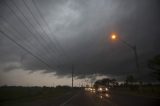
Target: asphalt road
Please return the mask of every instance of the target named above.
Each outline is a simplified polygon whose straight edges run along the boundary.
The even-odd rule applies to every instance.
[[[43,100],[37,100],[29,102],[17,102],[19,103],[12,102],[14,103],[10,102],[1,104],[1,106],[160,106],[160,98],[154,98],[141,96],[137,96],[129,95],[117,92],[110,92],[110,97],[108,98],[100,98],[100,96],[94,93],[88,91],[80,90],[81,91],[71,92],[66,94],[62,96],[55,98],[50,98],[46,100],[42,99]]]
[[[110,98],[101,98],[97,95],[93,93],[89,92],[82,91],[76,94],[72,97],[67,100],[63,103],[62,102],[61,106],[160,106],[160,99],[158,98],[154,98],[141,96],[137,96],[122,94],[118,94],[113,92],[110,94]]]

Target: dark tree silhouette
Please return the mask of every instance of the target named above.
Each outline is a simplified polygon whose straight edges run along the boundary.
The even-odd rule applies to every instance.
[[[108,87],[109,87],[111,81],[112,80],[108,78],[104,78],[103,80],[102,78],[102,84]]]
[[[94,87],[97,87],[101,85],[108,87],[110,87],[112,85],[113,86],[118,85],[118,83],[116,79],[115,79],[103,78],[105,79],[98,80],[94,83]]]
[[[126,84],[129,85],[134,85],[132,84],[137,81],[136,80],[133,76],[134,75],[130,75],[126,77]]]
[[[134,83],[138,82],[137,81],[134,77],[133,75],[130,75],[126,77],[126,87],[129,87],[131,89],[129,90],[134,90],[134,91],[139,89],[138,85]]]
[[[116,79],[114,78],[112,79],[110,80],[112,81],[110,81],[113,86],[118,86],[118,83]]]

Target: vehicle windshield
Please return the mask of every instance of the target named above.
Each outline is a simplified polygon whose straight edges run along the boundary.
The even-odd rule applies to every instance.
[[[160,106],[160,0],[0,0],[0,106]]]

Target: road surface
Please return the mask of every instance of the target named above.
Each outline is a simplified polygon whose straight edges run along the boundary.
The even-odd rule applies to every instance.
[[[81,91],[71,92],[66,94],[62,96],[55,98],[50,98],[46,100],[42,99],[43,100],[37,100],[25,102],[9,102],[0,104],[2,106],[160,106],[160,98],[154,98],[141,96],[137,96],[129,95],[117,92],[110,92],[110,97],[108,98],[100,98],[100,96],[94,93],[88,91],[80,90]]]
[[[63,106],[160,106],[160,100],[159,98],[155,98],[140,96],[136,96],[123,94],[119,94],[115,93],[117,94],[112,93],[110,94],[110,98],[101,98],[97,95],[90,92],[86,92],[82,91],[76,94],[71,98],[69,99],[65,102],[60,105]]]

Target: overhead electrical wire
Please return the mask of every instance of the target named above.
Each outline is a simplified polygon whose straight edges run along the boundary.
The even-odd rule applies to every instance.
[[[46,55],[51,52],[50,50],[51,48],[49,48],[49,46],[46,46],[46,47],[44,45],[45,45],[45,41],[46,41],[46,43],[47,43],[46,39],[43,38],[43,37],[42,37],[43,35],[39,31],[35,30],[36,32],[39,33],[40,36],[38,36],[34,34],[35,35],[36,39],[39,39],[39,42],[40,42],[40,39],[38,37],[40,37],[44,41],[43,44],[41,44],[45,50],[45,48],[48,53],[46,53]],[[14,4],[14,5],[19,11],[23,16],[26,21],[32,26],[32,28],[34,28],[34,26],[25,15],[22,10],[16,4],[14,1],[11,2]],[[57,59],[54,58],[54,61],[57,62]],[[48,59],[50,55],[48,55]],[[54,53],[51,53],[51,54],[54,54]],[[43,45],[44,44],[44,45]],[[53,55],[52,56],[53,56]]]
[[[47,27],[48,31],[50,31],[51,34],[52,31],[50,27],[49,27],[48,23],[42,14],[39,8],[36,4],[35,0],[31,0],[33,4],[37,10],[40,16],[43,20]],[[65,50],[62,48],[55,35],[53,35],[54,39],[56,43],[56,45],[57,43],[59,47],[63,53],[63,56],[64,54],[66,58],[70,60],[70,58],[67,54]]]
[[[13,13],[16,17],[24,26],[32,35],[34,34],[27,26],[23,21],[24,20],[20,20],[22,19],[18,17],[18,16],[10,6],[5,2],[6,6],[12,11],[10,12],[14,12]],[[42,61],[46,63],[45,61],[40,58],[37,60],[41,60],[41,63]],[[11,40],[14,41],[16,40]],[[20,45],[19,42],[18,44]],[[22,45],[21,46],[24,48]],[[28,49],[27,50],[30,52]],[[33,54],[32,51],[31,53]],[[4,32],[3,34],[5,34]],[[8,38],[9,38],[9,37],[8,36]],[[17,44],[17,43],[16,42],[16,44]],[[26,49],[26,48],[25,47],[25,49]],[[34,55],[34,57],[35,57],[35,56]]]
[[[48,40],[50,40],[50,42],[52,42],[55,45],[55,43],[52,40],[52,39],[44,29],[39,21],[39,22],[34,14],[30,8],[24,0],[22,0],[25,6],[27,8],[36,22],[38,24],[42,31],[43,31],[43,33],[46,35],[47,38],[48,38]],[[53,48],[51,48],[52,51],[57,52]],[[58,51],[58,49],[57,48],[55,48]],[[55,46],[56,47],[56,46]]]
[[[16,29],[13,25],[8,22],[4,17],[0,16],[1,19],[13,29],[15,33],[16,32],[18,35],[22,35],[20,31]],[[28,47],[32,49],[33,45],[27,45]],[[17,39],[17,37],[15,36],[13,37]],[[19,38],[18,36],[18,40],[21,40]],[[9,31],[9,27],[7,30]],[[42,57],[41,57],[41,58],[45,59]],[[17,42],[16,39],[15,41]],[[15,35],[14,33],[13,35]],[[12,31],[12,33],[13,33],[13,32]],[[28,44],[28,43],[27,42],[27,44]],[[22,44],[21,43],[21,45],[22,45]],[[27,48],[27,47],[26,46],[26,48]]]
[[[48,68],[53,69],[54,69],[54,68],[40,58],[36,55],[32,53],[32,52],[22,45],[15,40],[7,34],[1,30],[0,31],[6,38],[7,38],[13,42],[18,46],[24,50],[38,60],[47,66]]]
[[[30,8],[24,0],[22,0],[24,4],[31,14],[34,19],[41,29],[48,39],[49,41],[50,39],[50,41],[53,45],[51,46],[55,45],[54,46],[56,50],[55,50],[51,47],[50,49],[53,51],[58,53],[59,54],[64,51],[58,51],[58,50],[55,44],[58,42],[53,42],[52,38],[50,37],[41,24],[37,19],[36,17]],[[64,53],[60,56],[62,56],[66,53]],[[59,56],[59,58],[60,58],[60,57]],[[63,64],[62,63],[62,65],[63,65]]]
[[[19,9],[19,8],[14,1],[11,1],[14,5],[16,7],[16,9],[18,9],[20,13],[24,17],[25,21],[27,21],[31,25],[32,29],[34,29],[34,27],[31,22],[28,19],[25,15],[21,9]],[[34,34],[35,36],[33,36],[39,42],[40,45],[36,45],[40,47],[42,47],[47,50],[46,51],[48,51],[47,48],[44,46],[46,44],[43,42],[42,43],[40,41],[42,39],[43,40],[43,37],[40,36],[38,37],[37,35]],[[39,32],[37,30],[34,31]],[[31,33],[33,34],[34,32]],[[40,37],[41,39],[38,38]],[[48,53],[46,54],[47,55]],[[25,23],[24,23],[25,24]],[[42,44],[43,43],[43,44]]]
[[[4,32],[0,30],[1,33],[16,44],[17,45],[30,54],[38,60],[43,63],[48,67],[53,69],[53,67],[49,64],[43,60],[43,59],[36,55],[31,51],[18,42],[14,39],[8,35]],[[28,27],[24,21],[23,23],[23,21],[11,7],[6,3],[5,3],[6,5],[14,15],[23,25],[28,32],[32,34],[30,35],[36,35],[34,36],[37,40],[38,38],[40,43],[40,40],[33,31],[29,28]],[[37,23],[38,25],[39,23],[39,25],[43,31],[47,36],[49,40],[51,40],[54,45],[56,43],[52,41],[52,37],[51,39],[50,37],[43,28],[39,22],[33,14],[29,7],[25,2],[25,1],[22,0],[26,6],[27,8],[30,12],[32,16]],[[38,8],[34,2],[32,1],[38,12],[40,16],[44,21],[44,23],[47,25],[48,31],[52,32],[51,31],[51,30],[48,24]],[[58,49],[56,45],[55,48],[56,46],[56,50],[61,49],[61,52],[63,52],[63,55],[67,57],[68,59],[68,57],[63,49],[59,43],[57,39],[54,39],[59,46],[59,47]],[[31,24],[27,17],[26,18],[25,14],[22,14],[22,12],[15,4],[15,7],[19,10],[21,14],[30,25],[32,25],[32,28],[33,27],[35,26],[33,25]],[[47,50],[46,51],[52,50],[53,52],[53,48],[45,48],[45,47],[43,48]],[[43,41],[47,41],[41,36],[40,36]],[[43,46],[43,45],[41,42],[40,44]],[[14,2],[13,0],[12,2]]]

